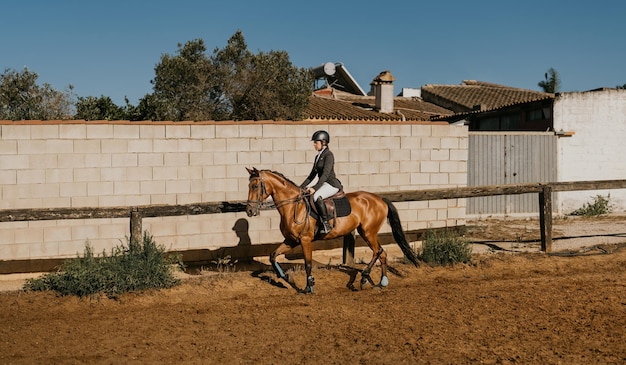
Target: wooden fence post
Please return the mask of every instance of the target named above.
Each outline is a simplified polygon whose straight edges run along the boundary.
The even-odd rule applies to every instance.
[[[354,265],[355,239],[354,232],[350,232],[350,233],[344,236],[343,249],[343,264],[350,265]]]
[[[541,251],[546,252],[552,252],[552,187],[548,186],[544,186],[539,194],[540,221],[541,241]]]
[[[134,207],[131,211],[130,224],[130,238],[131,242],[140,243],[142,242],[142,215],[138,208]]]

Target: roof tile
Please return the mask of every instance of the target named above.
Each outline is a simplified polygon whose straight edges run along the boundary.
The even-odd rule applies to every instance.
[[[444,115],[452,115],[451,111],[415,97],[394,97],[394,113],[381,113],[375,110],[375,97],[371,96],[360,96],[335,90],[330,93],[326,89],[320,92],[316,91],[309,99],[309,104],[305,112],[304,119],[308,121],[317,121],[324,120],[328,121],[339,120],[358,120],[381,121],[429,121],[433,117]]]
[[[495,109],[503,106],[542,99],[555,96],[553,94],[525,89],[510,87],[502,85],[472,80],[465,80],[459,85],[443,85],[427,84],[422,87],[422,96],[425,100],[450,109],[457,113],[461,113],[476,110],[482,110]]]

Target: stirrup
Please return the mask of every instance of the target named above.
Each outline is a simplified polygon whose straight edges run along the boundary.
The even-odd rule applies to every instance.
[[[330,224],[322,218],[320,218],[321,225],[320,228],[320,233],[324,234],[328,234],[332,229],[332,227],[330,227]]]

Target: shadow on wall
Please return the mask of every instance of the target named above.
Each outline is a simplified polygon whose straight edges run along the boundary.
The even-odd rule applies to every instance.
[[[238,267],[249,264],[255,263],[254,257],[261,256],[266,256],[278,246],[278,244],[266,244],[252,245],[251,239],[249,233],[249,223],[247,219],[243,218],[238,218],[232,226],[232,230],[239,239],[238,244],[233,247],[222,247],[214,250],[204,249],[191,250],[179,252],[182,256],[182,260],[187,266],[188,270],[194,271],[200,269],[211,269],[216,267],[219,263],[224,264],[236,262]]]
[[[239,239],[238,246],[251,246],[251,240],[249,234],[249,224],[247,220],[248,219],[240,218],[235,223],[232,229],[236,234]]]

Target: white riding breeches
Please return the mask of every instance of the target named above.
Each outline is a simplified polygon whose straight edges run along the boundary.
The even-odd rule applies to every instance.
[[[320,197],[323,199],[327,198],[335,194],[340,190],[326,182],[325,182],[319,189],[314,192],[313,197],[315,201]]]

